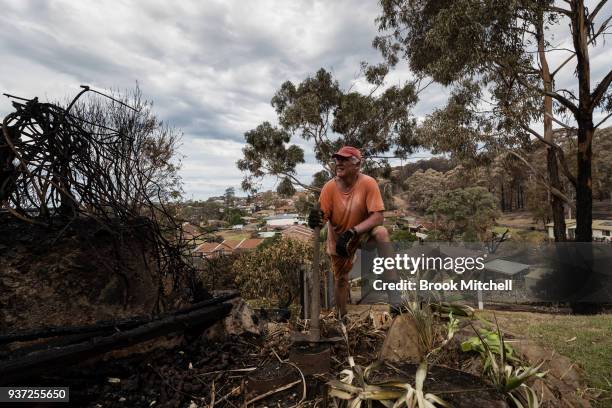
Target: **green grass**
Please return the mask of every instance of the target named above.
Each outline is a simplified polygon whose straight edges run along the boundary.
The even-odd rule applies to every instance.
[[[555,350],[559,353],[569,358],[583,369],[587,386],[606,391],[607,398],[612,397],[612,314],[605,314],[590,316],[556,315],[520,312],[495,312],[501,329],[513,334],[533,340],[542,345]],[[592,406],[600,408],[612,408],[612,400],[608,399],[604,401],[595,402]],[[482,315],[488,320],[492,320],[492,313],[483,311]]]
[[[511,235],[513,241],[517,241],[535,243],[539,243],[545,240],[547,236],[545,232],[536,230],[525,229],[508,227],[498,226],[493,226],[492,231],[502,235],[507,229]]]

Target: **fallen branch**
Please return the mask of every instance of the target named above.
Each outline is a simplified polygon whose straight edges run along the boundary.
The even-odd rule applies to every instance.
[[[174,315],[163,319],[151,322],[130,330],[72,345],[56,349],[47,350],[31,353],[26,356],[0,363],[0,384],[8,384],[54,369],[67,366],[104,353],[136,344],[164,335],[172,334],[186,329],[198,327],[207,327],[220,320],[228,314],[232,306],[226,302],[218,305],[211,306],[185,314]]]
[[[245,403],[245,406],[249,406],[248,405],[258,401],[274,394],[278,392],[283,391],[289,389],[298,384],[302,382],[302,380],[300,379],[286,385],[270,391],[253,398]]]
[[[165,313],[153,318],[149,316],[142,316],[114,321],[105,321],[97,323],[93,325],[53,327],[40,328],[0,335],[0,344],[5,344],[15,342],[29,341],[60,336],[79,335],[89,333],[93,336],[102,334],[128,330],[150,322],[159,321],[165,318],[181,314],[186,314],[205,307],[221,303],[237,297],[240,293],[236,291],[215,298],[196,303],[180,310]]]

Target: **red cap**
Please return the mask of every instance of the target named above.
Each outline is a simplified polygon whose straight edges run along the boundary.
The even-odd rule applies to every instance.
[[[355,157],[360,160],[362,159],[361,153],[360,153],[359,149],[356,148],[351,146],[343,146],[334,154],[331,156],[334,157],[339,156],[347,158],[351,157]]]

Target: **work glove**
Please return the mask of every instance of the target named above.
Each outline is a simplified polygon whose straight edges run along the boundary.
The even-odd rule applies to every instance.
[[[321,228],[323,225],[323,216],[324,216],[323,212],[319,209],[312,209],[308,217],[308,226],[313,229],[317,227]]]
[[[348,258],[349,254],[348,249],[351,241],[357,237],[357,233],[355,229],[351,228],[341,234],[338,238],[336,242],[336,254],[341,257]]]

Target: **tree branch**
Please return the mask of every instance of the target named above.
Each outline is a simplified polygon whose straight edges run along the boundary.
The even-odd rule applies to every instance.
[[[589,14],[588,19],[588,23],[591,24],[592,24],[595,18],[598,13],[603,7],[607,2],[607,0],[601,0],[597,5],[593,11],[593,12]]]
[[[574,104],[568,99],[561,95],[555,92],[548,92],[538,87],[534,87],[525,81],[521,78],[517,76],[517,80],[524,86],[531,89],[535,90],[543,94],[551,97],[555,99],[564,106],[568,109],[576,116],[578,115],[578,107]]]
[[[279,172],[275,174],[277,175],[281,175],[286,177],[290,179],[296,184],[305,189],[312,192],[319,192],[322,191],[318,188],[307,185],[306,185],[301,182],[293,175],[289,173],[285,172]],[[266,170],[272,174],[274,174],[270,168],[266,167]]]
[[[594,126],[595,130],[597,128],[605,122],[612,116],[612,111],[611,113],[607,115],[607,116]]]
[[[588,41],[587,45],[591,45],[593,43],[606,27],[607,23],[609,22],[612,17],[612,16],[606,20],[600,27],[600,28]],[[575,50],[574,53],[571,55],[565,60],[552,72],[551,77],[553,77],[569,62],[576,56]]]
[[[592,37],[592,41],[590,42],[595,41],[595,40],[607,27],[608,23],[611,21],[612,17],[612,16],[610,16],[602,23],[600,27],[597,31]]]
[[[540,173],[525,159],[514,151],[508,151],[508,153],[516,157],[522,162],[531,170],[535,177],[538,182],[545,187],[554,195],[564,201],[574,210],[576,209],[575,203],[570,200],[567,196],[557,189],[549,185],[546,181],[542,180]]]
[[[566,15],[566,16],[571,18],[571,11],[569,10],[564,9],[560,7],[557,7],[553,6],[549,8],[549,10],[555,12]]]
[[[612,69],[608,73],[597,86],[591,95],[591,103],[589,107],[591,113],[599,103],[605,94],[612,81]]]
[[[570,171],[565,157],[564,152],[560,146],[553,142],[546,140],[544,137],[534,130],[526,126],[522,126],[525,130],[535,136],[539,140],[545,144],[555,149],[558,153],[558,158],[561,165],[563,171],[565,175],[575,188],[576,187],[577,181],[574,175]]]
[[[547,112],[544,114],[549,117],[553,121],[561,126],[566,129],[571,130],[575,130],[575,128],[568,125],[562,122],[556,118],[552,115],[551,115]]]

